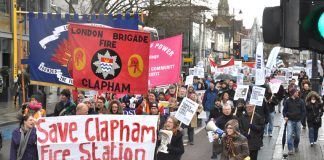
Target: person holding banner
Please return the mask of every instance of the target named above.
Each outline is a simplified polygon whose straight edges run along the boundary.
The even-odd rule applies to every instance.
[[[103,96],[99,96],[97,99],[95,110],[96,113],[99,114],[108,114],[108,111],[105,107],[106,100]]]
[[[10,151],[10,160],[37,160],[38,158],[37,145],[36,146],[37,139],[36,130],[34,126],[35,125],[35,121],[33,115],[30,113],[25,113],[27,114],[22,114],[18,115],[19,122],[19,128],[15,129],[12,134],[11,144]]]
[[[246,104],[246,113],[244,113],[240,119],[241,133],[248,139],[249,153],[251,160],[257,160],[258,155],[258,151],[262,145],[262,138],[263,131],[262,133],[264,122],[264,118],[259,115],[260,114],[255,113],[255,105],[251,104],[248,101]]]
[[[112,114],[123,115],[123,110],[122,106],[121,106],[119,101],[118,100],[114,100],[110,102],[108,108],[108,114]]]
[[[70,90],[66,89],[65,89],[61,91],[60,98],[60,102],[58,102],[55,106],[55,107],[54,111],[53,116],[58,116],[71,115],[75,115],[76,111],[76,107],[75,103],[71,100],[71,95]]]
[[[168,117],[165,123],[164,128],[166,130],[172,131],[173,132],[171,140],[171,143],[167,145],[167,149],[168,153],[160,152],[157,153],[157,160],[180,160],[183,153],[184,153],[183,136],[182,132],[178,129],[179,127],[179,122],[175,117],[171,116],[169,117]],[[159,136],[157,143],[158,147],[161,143],[161,139]]]

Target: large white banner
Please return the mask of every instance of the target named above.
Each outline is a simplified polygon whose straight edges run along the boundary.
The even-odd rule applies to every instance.
[[[175,115],[175,119],[176,118],[183,123],[187,125],[189,125],[189,124],[191,121],[198,108],[198,104],[190,99],[185,97],[182,101]]]
[[[278,54],[279,54],[280,48],[281,47],[274,47],[271,51],[267,61],[266,68],[269,68],[271,70],[275,65],[276,67],[276,62]]]
[[[250,99],[250,103],[255,105],[258,106],[262,106],[263,102],[263,100],[265,93],[265,88],[254,86],[252,90],[251,98]]]
[[[265,71],[264,67],[263,50],[263,44],[261,41],[259,44],[258,42],[257,48],[256,55],[255,76],[255,85],[263,85],[265,82]]]
[[[249,86],[247,85],[238,85],[235,92],[234,99],[235,100],[237,100],[241,98],[242,99],[246,100],[248,94]]]
[[[242,58],[246,53],[248,56],[249,57],[253,57],[253,40],[249,39],[241,39],[241,54]]]
[[[85,115],[81,116],[71,116],[51,117],[47,117],[39,119],[36,126],[37,130],[37,141],[38,155],[40,160],[71,159],[133,159],[144,160],[153,159],[154,155],[154,150],[157,138],[157,126],[158,116],[146,115]]]

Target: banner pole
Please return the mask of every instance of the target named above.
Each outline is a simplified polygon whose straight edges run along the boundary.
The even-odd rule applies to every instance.
[[[250,124],[252,124],[255,112],[255,110],[256,106],[255,105],[253,111],[252,116],[250,122]],[[249,127],[248,134],[249,135],[250,135],[250,131],[251,131]]]
[[[17,75],[17,54],[18,56],[17,51],[17,14],[16,16],[17,9],[17,5],[16,0],[12,0],[12,7],[13,5],[12,14],[13,19],[12,17],[13,31],[13,79],[16,79]]]
[[[20,23],[18,24],[19,26],[19,58],[17,53],[17,60],[18,58],[20,63],[21,63],[21,58],[22,59],[24,58],[23,49],[23,45],[22,38],[23,30],[22,21],[20,25]],[[26,96],[25,85],[24,78],[24,74],[22,74],[22,99],[24,104],[26,102],[26,98],[25,94]],[[22,72],[24,69],[23,65],[21,64],[20,64],[20,68]],[[22,16],[20,13],[19,16],[18,20],[20,21],[22,20]],[[19,11],[21,11],[21,8],[19,8]]]

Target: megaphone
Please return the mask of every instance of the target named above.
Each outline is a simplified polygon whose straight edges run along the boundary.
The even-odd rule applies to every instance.
[[[216,134],[217,134],[221,137],[223,135],[224,131],[217,127],[213,121],[209,121],[206,125],[206,127],[205,127],[207,131],[212,131]]]

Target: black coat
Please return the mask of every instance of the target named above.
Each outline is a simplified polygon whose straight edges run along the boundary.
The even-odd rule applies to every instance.
[[[173,135],[171,141],[171,143],[167,145],[168,149],[168,152],[170,153],[166,153],[158,152],[157,155],[157,160],[180,160],[182,155],[184,152],[183,140],[182,139],[183,136],[181,131],[177,130],[176,134]],[[159,140],[158,142],[158,146],[159,146],[161,142]]]
[[[242,134],[246,137],[247,137],[248,141],[249,150],[259,150],[262,145],[262,137],[264,126],[264,118],[259,115],[256,112],[253,118],[252,125],[250,125],[251,116],[247,116],[249,115],[245,113],[240,119],[240,123],[241,133]],[[248,131],[250,127],[250,134],[248,134]]]
[[[223,115],[216,119],[216,126],[221,129],[225,131],[225,124],[230,120],[234,119],[238,120],[238,119],[237,117],[232,115],[232,114],[228,116],[223,114]]]
[[[306,107],[307,124],[309,128],[317,128],[321,127],[321,121],[317,122],[315,121],[316,117],[322,117],[323,113],[322,106],[324,105],[320,104],[308,104]]]
[[[222,114],[222,109],[223,108],[219,107],[216,106],[212,108],[210,112],[210,114],[208,118],[209,118],[209,120],[212,118],[215,120],[221,116]]]

